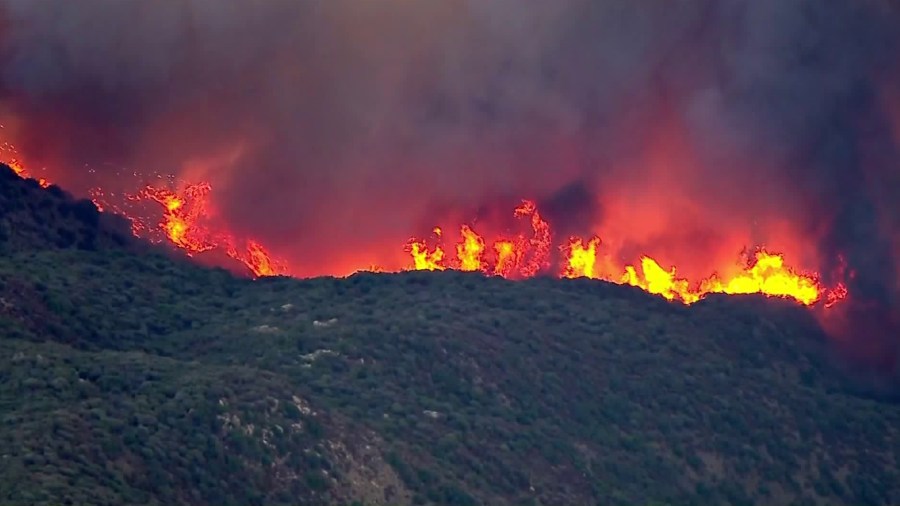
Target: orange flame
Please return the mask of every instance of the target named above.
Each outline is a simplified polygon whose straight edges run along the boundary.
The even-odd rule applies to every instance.
[[[646,255],[641,256],[639,265],[622,265],[618,268],[611,258],[600,258],[601,239],[595,236],[586,241],[574,236],[560,248],[564,256],[561,276],[567,278],[585,277],[634,286],[673,301],[692,304],[712,293],[737,294],[759,293],[774,297],[789,298],[805,305],[812,305],[825,298],[825,307],[830,307],[847,297],[847,287],[842,283],[829,290],[820,283],[817,276],[800,273],[785,264],[784,256],[759,249],[737,273],[727,278],[714,274],[695,283],[678,275],[676,267],[665,268],[655,259]],[[533,234],[529,240],[520,235],[515,240],[497,239],[490,248],[495,252],[493,267],[482,256],[487,247],[485,239],[468,226],[461,227],[461,241],[457,246],[457,266],[443,265],[444,253],[440,245],[430,250],[424,240],[412,240],[407,250],[413,257],[413,270],[439,270],[454,268],[464,271],[484,271],[507,278],[529,278],[549,268],[552,236],[549,224],[541,218],[533,202],[526,201],[514,211],[516,216],[529,218]]]
[[[517,248],[517,244],[511,241],[500,240],[493,245],[497,255],[497,259],[493,273],[496,275],[508,278],[512,275],[516,267],[520,263],[521,255],[521,250]]]
[[[537,210],[534,202],[525,200],[520,206],[515,209],[515,217],[530,217],[534,235],[529,242],[531,248],[532,254],[529,262],[521,268],[521,273],[524,278],[532,277],[550,266],[550,251],[552,247],[552,242],[550,228],[549,224],[543,220]]]
[[[574,236],[560,248],[564,256],[561,276],[567,278],[585,277],[634,286],[673,301],[692,304],[712,293],[737,294],[757,293],[796,300],[808,306],[822,301],[827,309],[848,298],[847,284],[840,282],[830,289],[823,286],[816,275],[803,274],[786,265],[783,255],[760,249],[737,273],[725,278],[714,274],[695,283],[678,276],[676,267],[665,268],[654,258],[643,254],[637,266],[620,264],[608,256],[600,256],[601,239],[595,236],[586,241]],[[441,244],[430,248],[425,240],[411,239],[405,249],[413,260],[411,268],[415,270],[456,270],[489,273],[511,279],[529,278],[547,270],[551,264],[552,236],[550,225],[543,219],[532,201],[525,200],[513,211],[516,218],[527,218],[531,229],[531,237],[520,234],[511,239],[501,237],[490,244],[469,225],[460,226],[460,242],[456,244],[456,256],[446,264],[445,252]],[[286,272],[286,266],[275,260],[266,248],[256,240],[247,240],[243,248],[237,248],[235,237],[226,233],[215,233],[205,224],[209,216],[208,200],[211,190],[209,182],[188,185],[180,192],[148,186],[128,200],[156,202],[162,209],[162,218],[157,226],[164,239],[191,255],[218,249],[245,265],[256,277],[280,275]],[[105,197],[101,190],[93,190],[92,197],[99,210],[109,209],[130,218],[135,235],[152,239],[152,230],[145,222],[104,203]],[[22,178],[30,178],[29,172],[15,156],[16,150],[4,142],[0,147],[0,158]],[[437,226],[432,232],[439,241],[443,238],[443,230]],[[372,266],[366,270],[385,273],[384,268]],[[846,265],[842,265],[837,278],[843,278]],[[39,185],[50,186],[47,180],[38,178]]]
[[[599,237],[593,237],[586,243],[580,238],[572,237],[568,245],[562,248],[567,255],[567,264],[564,269],[563,277],[570,278],[586,277],[591,278],[595,278],[596,258],[596,254],[601,242]]]
[[[465,271],[480,271],[484,269],[482,258],[485,248],[485,243],[482,237],[476,233],[466,224],[461,227],[462,242],[457,245],[457,257],[459,262],[460,270]]]
[[[205,229],[200,228],[197,224],[200,219],[206,216],[206,198],[211,190],[209,183],[201,183],[188,186],[181,195],[165,188],[145,187],[134,199],[149,199],[155,201],[163,207],[163,218],[159,225],[169,240],[175,245],[185,250],[190,254],[200,253],[214,249],[216,245],[213,239]]]
[[[6,163],[18,176],[24,179],[35,179],[41,187],[46,188],[50,186],[49,181],[44,178],[33,178],[29,172],[19,160],[15,158],[11,158],[11,159],[4,161],[0,158],[0,162]]]
[[[126,197],[132,201],[152,200],[163,208],[163,216],[158,225],[165,239],[186,252],[189,256],[221,248],[229,257],[242,263],[257,277],[280,275],[286,273],[286,266],[274,260],[269,252],[258,241],[248,240],[243,250],[235,247],[235,239],[230,235],[213,233],[201,224],[208,214],[207,203],[211,188],[209,183],[190,184],[180,194],[168,189],[147,186],[136,195]],[[106,204],[107,197],[101,189],[95,189],[90,191],[92,200],[101,212],[109,209],[128,218],[132,224],[132,231],[136,236],[145,237],[152,231],[142,220],[130,215],[117,206]],[[30,178],[29,172],[16,156],[17,151],[11,144],[4,142],[0,144],[0,162],[8,164],[19,177]],[[45,178],[37,178],[38,183],[45,188],[51,184]]]
[[[679,300],[687,304],[700,300],[700,294],[696,293],[689,288],[689,282],[684,279],[677,277],[675,266],[667,271],[653,258],[642,256],[641,261],[641,274],[631,265],[625,266],[626,272],[621,279],[621,283],[638,287],[650,293],[662,296],[669,300]]]
[[[17,161],[17,160],[13,159],[6,162],[9,167],[21,178],[28,178],[27,172],[23,166]]]
[[[848,298],[849,292],[846,284],[842,281],[837,283],[835,287],[827,292],[826,298],[825,307],[830,308],[843,301]],[[848,270],[845,258],[841,255],[839,258],[839,264],[835,273],[835,278],[845,280],[848,276]],[[855,276],[855,272],[850,271],[849,276],[851,279]]]
[[[211,185],[205,182],[188,185],[180,194],[168,189],[146,186],[137,196],[130,196],[131,201],[150,200],[159,204],[163,209],[163,217],[158,226],[163,232],[166,239],[176,246],[186,251],[189,256],[217,249],[223,250],[229,257],[242,263],[257,277],[283,275],[287,268],[282,264],[273,260],[271,255],[258,241],[248,240],[244,248],[240,249],[235,246],[235,238],[228,234],[214,233],[204,226],[203,222],[209,216],[208,197],[211,191]],[[136,235],[145,228],[141,220],[132,219]]]
[[[226,252],[232,258],[239,261],[249,268],[256,277],[264,277],[285,275],[287,269],[285,265],[272,259],[271,254],[258,242],[254,240],[248,240],[244,252],[239,251],[232,246],[229,246]]]
[[[456,245],[456,258],[445,263],[445,251],[439,244],[431,250],[425,240],[412,238],[404,250],[413,257],[413,270],[439,270],[452,269],[471,272],[479,271],[493,274],[508,278],[530,278],[550,266],[550,251],[552,246],[550,226],[539,214],[534,203],[526,200],[513,212],[517,218],[529,218],[533,236],[529,239],[522,235],[517,236],[514,240],[499,240],[494,243],[492,249],[495,255],[495,261],[492,269],[485,257],[487,247],[484,238],[467,225],[460,226],[461,241]],[[436,227],[433,234],[440,240],[443,236],[442,228]]]
[[[436,246],[433,250],[430,250],[424,240],[411,239],[406,247],[406,251],[413,257],[414,265],[414,270],[426,270],[433,271],[446,269],[443,265],[444,251],[440,246]],[[439,238],[442,236],[442,230],[437,226],[433,231],[434,235]]]
[[[826,297],[825,307],[830,308],[834,306],[847,298],[849,292],[845,284],[842,282],[837,284],[835,288],[829,291]]]
[[[10,167],[18,176],[24,179],[35,179],[41,187],[46,188],[51,184],[44,178],[33,178],[25,167],[23,163],[18,157],[18,152],[14,145],[7,142],[0,142],[0,163],[4,163]],[[1,123],[0,128],[4,128]]]
[[[721,280],[715,276],[701,282],[701,293],[751,294],[756,293],[761,293],[772,296],[793,298],[806,305],[811,305],[820,299],[823,293],[823,288],[816,277],[798,274],[792,269],[784,265],[783,256],[762,251],[756,252],[754,260],[745,271],[726,281]]]

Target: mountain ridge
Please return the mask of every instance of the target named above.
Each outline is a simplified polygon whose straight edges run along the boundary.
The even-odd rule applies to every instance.
[[[89,207],[65,214],[72,198],[0,172],[0,221],[8,233],[0,238],[0,309],[3,430],[0,434],[0,501],[10,504],[549,504],[721,503],[736,504],[887,504],[900,502],[899,404],[865,395],[843,374],[813,313],[791,302],[756,296],[714,296],[687,308],[634,288],[589,280],[537,279],[515,282],[458,272],[385,274],[363,273],[342,279],[241,279],[114,234],[129,230],[112,217],[83,218]]]

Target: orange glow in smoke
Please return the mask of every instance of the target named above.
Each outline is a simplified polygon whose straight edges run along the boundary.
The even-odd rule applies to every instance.
[[[675,265],[667,268],[650,255],[640,255],[638,264],[618,263],[602,253],[603,242],[599,236],[586,240],[574,237],[559,248],[563,255],[561,277],[570,278],[583,277],[634,286],[667,299],[692,304],[713,293],[734,294],[763,294],[774,297],[788,298],[809,306],[825,299],[828,308],[847,297],[847,288],[843,283],[829,290],[820,283],[817,275],[800,272],[785,264],[784,256],[761,248],[753,253],[751,258],[728,269],[732,274],[725,276],[715,273],[695,281],[682,277]],[[429,246],[425,240],[413,239],[409,251],[413,258],[412,270],[433,270],[456,269],[464,271],[480,271],[511,279],[530,278],[546,270],[550,263],[551,235],[550,225],[542,219],[533,202],[526,201],[514,211],[515,216],[529,220],[532,232],[531,237],[518,236],[515,240],[501,239],[491,242],[490,250],[496,252],[492,262],[481,258],[488,242],[467,225],[461,227],[461,241],[456,245],[457,255],[455,261],[446,261],[442,245]]]
[[[530,231],[489,241],[468,224],[458,227],[460,240],[454,245],[455,255],[447,256],[441,242],[446,239],[443,228],[433,228],[434,245],[423,239],[411,239],[404,248],[411,261],[407,269],[437,271],[450,269],[498,276],[509,279],[527,279],[548,271],[552,263],[552,252],[561,251],[560,277],[594,279],[634,286],[673,301],[692,304],[713,293],[734,294],[758,294],[791,299],[808,306],[824,301],[824,307],[831,307],[848,297],[847,285],[842,282],[829,290],[820,283],[818,275],[799,271],[785,263],[785,255],[758,248],[748,259],[727,265],[720,262],[718,271],[701,278],[688,279],[675,265],[666,266],[650,254],[639,254],[635,263],[624,262],[612,257],[601,237],[571,238],[559,247],[554,247],[551,226],[541,215],[533,201],[526,200],[513,210],[513,215],[527,224]],[[211,183],[186,184],[180,191],[150,185],[127,199],[133,202],[153,202],[162,215],[156,227],[106,203],[102,191],[97,190],[94,201],[102,211],[108,207],[132,220],[134,234],[155,241],[167,241],[192,256],[216,250],[241,263],[256,277],[282,275],[289,271],[284,263],[274,260],[269,250],[256,240],[238,241],[234,236],[212,225],[210,203]],[[27,178],[29,173],[17,158],[8,156],[5,161],[20,177]],[[354,271],[390,272],[392,269],[371,265]],[[653,223],[654,215],[636,215],[644,223]],[[0,155],[14,153],[9,145],[3,145]],[[39,179],[41,186],[50,186],[46,180]]]
[[[46,188],[50,186],[50,183],[44,178],[33,178],[22,162],[15,156],[16,152],[14,147],[7,143],[2,143],[0,146],[0,162],[7,164],[18,176],[24,179],[35,179],[41,187]]]
[[[157,203],[162,208],[163,216],[158,225],[167,240],[190,255],[194,255],[213,250],[222,250],[230,257],[245,265],[256,277],[280,275],[286,273],[286,267],[281,263],[274,260],[268,250],[257,241],[248,239],[243,247],[237,247],[238,241],[230,234],[214,230],[207,222],[210,216],[209,201],[208,197],[213,187],[207,182],[187,185],[181,192],[175,192],[169,189],[148,186],[130,199],[137,201],[151,201]],[[144,225],[138,225],[136,230],[144,229]]]

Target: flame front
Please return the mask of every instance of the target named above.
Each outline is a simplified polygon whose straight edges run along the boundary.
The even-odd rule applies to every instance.
[[[167,240],[190,255],[216,250],[222,250],[230,257],[245,265],[256,277],[282,275],[287,271],[285,265],[274,260],[268,250],[255,240],[247,240],[243,248],[236,247],[237,239],[229,234],[215,232],[205,224],[210,215],[208,203],[212,186],[206,182],[187,185],[183,191],[178,193],[166,188],[146,187],[138,194],[129,198],[135,201],[149,200],[161,205],[164,214],[158,225]],[[136,232],[144,227],[140,220],[131,220],[137,224]]]
[[[485,248],[485,243],[482,237],[477,234],[466,224],[461,227],[462,242],[457,245],[457,257],[462,271],[484,271],[484,266],[482,258]]]
[[[572,278],[582,277],[595,278],[596,258],[597,251],[600,246],[601,242],[599,237],[593,237],[586,244],[581,238],[571,238],[568,245],[562,248],[567,255],[567,262],[564,268],[563,277]]]
[[[90,192],[92,200],[101,213],[109,210],[126,217],[131,222],[134,235],[157,242],[164,240],[183,250],[190,256],[214,250],[221,250],[228,256],[246,266],[255,277],[282,275],[286,273],[286,266],[273,258],[267,249],[256,240],[247,240],[242,248],[236,246],[237,240],[230,234],[214,231],[204,224],[209,212],[208,204],[212,186],[207,182],[186,185],[180,193],[167,188],[160,188],[149,185],[135,195],[126,196],[126,200],[133,202],[152,201],[162,208],[162,216],[157,228],[162,232],[163,239],[155,237],[145,221],[109,202],[109,197],[102,189],[96,188]],[[22,179],[32,179],[30,173],[17,157],[17,150],[10,143],[0,143],[0,162],[5,163]],[[37,177],[37,181],[44,189],[50,186],[49,180]]]
[[[637,265],[619,264],[601,252],[602,240],[596,236],[586,240],[575,236],[559,248],[563,255],[561,278],[587,278],[634,286],[667,299],[688,304],[694,303],[713,293],[732,294],[763,294],[768,296],[792,299],[809,307],[824,299],[827,308],[847,298],[847,286],[841,283],[829,290],[821,284],[817,275],[802,273],[786,265],[783,255],[760,249],[753,254],[751,259],[738,267],[737,274],[724,278],[715,273],[694,283],[680,276],[675,266],[666,268],[657,260],[647,255],[641,256]],[[456,245],[457,256],[455,261],[446,262],[442,246],[429,247],[426,240],[412,239],[407,250],[413,257],[412,270],[435,270],[454,269],[464,271],[478,271],[512,279],[529,278],[546,271],[550,264],[552,237],[550,226],[542,218],[533,202],[525,201],[513,211],[516,217],[528,219],[533,234],[529,239],[521,235],[512,240],[503,238],[494,241],[489,249],[486,240],[467,224],[460,228],[461,241]],[[485,251],[494,251],[493,265],[483,257]]]
[[[736,276],[726,281],[721,280],[714,276],[704,281],[700,286],[703,293],[749,294],[754,293],[763,293],[768,295],[794,298],[807,305],[817,302],[822,296],[823,288],[815,277],[805,276],[797,273],[792,269],[785,266],[783,256],[775,254],[771,254],[763,250],[757,252],[748,269]]]
[[[414,270],[427,270],[431,271],[438,270],[444,270],[443,264],[444,252],[442,247],[437,246],[431,251],[424,240],[411,240],[406,247],[406,251],[413,257],[414,265]],[[439,239],[442,235],[442,230],[437,226],[433,231],[434,235]]]
[[[572,237],[559,249],[563,256],[560,276],[566,278],[587,278],[634,286],[673,301],[692,304],[713,293],[732,294],[764,294],[768,296],[793,299],[808,307],[822,301],[827,309],[848,298],[847,285],[841,281],[829,290],[820,282],[817,275],[799,272],[786,264],[783,255],[760,249],[732,275],[725,277],[714,274],[695,282],[679,276],[675,266],[666,267],[653,257],[643,254],[636,265],[618,262],[602,251],[603,242],[599,236],[587,239]],[[550,269],[553,247],[551,227],[542,217],[533,201],[526,200],[514,210],[514,216],[527,222],[531,233],[498,238],[490,243],[469,225],[459,226],[460,240],[455,246],[456,256],[448,257],[441,242],[446,238],[443,229],[437,226],[432,232],[438,243],[431,247],[425,239],[410,239],[405,249],[412,259],[409,269],[434,271],[450,269],[518,279],[530,278]],[[180,193],[167,188],[147,186],[137,194],[127,197],[132,202],[153,202],[159,206],[162,216],[156,228],[164,239],[192,256],[217,249],[246,266],[255,277],[281,275],[287,273],[287,265],[273,259],[269,251],[257,240],[245,240],[242,245],[232,234],[214,231],[209,225],[210,211],[208,200],[213,187],[207,182],[186,185]],[[102,191],[95,190],[92,197],[100,210],[109,209],[130,218],[135,235],[154,240],[153,227],[148,227],[147,222],[108,204]],[[29,171],[14,155],[15,151],[9,144],[0,145],[0,158],[22,178],[30,178]],[[380,272],[390,271],[381,267],[371,266],[365,270]],[[846,266],[842,264],[838,279],[843,279]],[[38,181],[44,188],[50,183],[41,177]]]
[[[516,266],[520,263],[521,255],[521,250],[515,242],[504,240],[500,240],[493,245],[497,256],[496,264],[492,272],[496,275],[508,278],[512,276]]]
[[[188,186],[180,195],[168,189],[148,186],[137,195],[130,198],[136,200],[149,199],[159,204],[163,209],[163,219],[158,225],[164,232],[166,237],[175,245],[187,251],[189,255],[212,250],[217,246],[217,242],[209,232],[198,225],[199,221],[206,216],[206,199],[212,187],[207,183],[201,183]]]
[[[0,162],[7,164],[18,176],[24,179],[35,179],[41,187],[46,188],[50,186],[49,181],[42,177],[36,178],[32,177],[30,173],[25,167],[23,163],[17,158],[15,147],[7,143],[2,143],[0,146]]]

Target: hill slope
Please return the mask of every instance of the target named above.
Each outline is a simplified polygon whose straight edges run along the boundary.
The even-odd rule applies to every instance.
[[[900,405],[860,397],[831,364],[824,339],[808,312],[787,302],[748,297],[718,297],[687,308],[631,288],[584,280],[511,282],[458,273],[360,274],[347,279],[239,279],[112,238],[101,223],[39,214],[72,204],[65,194],[47,192],[3,175],[0,167],[1,223],[0,298],[0,405],[4,423],[0,427],[0,501],[4,504],[369,504],[585,504],[710,503],[755,504],[825,503],[884,504],[900,502]],[[102,239],[92,242],[45,240],[60,231]]]

